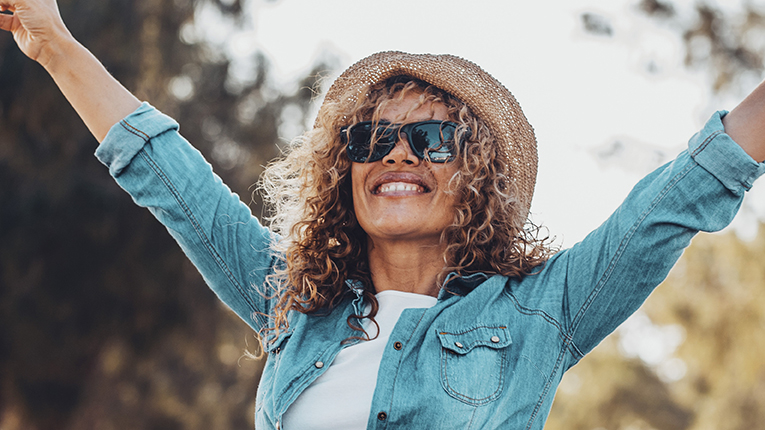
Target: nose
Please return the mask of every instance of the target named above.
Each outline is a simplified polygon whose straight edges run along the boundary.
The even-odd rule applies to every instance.
[[[414,154],[409,144],[404,135],[399,135],[399,136],[394,147],[381,161],[385,164],[389,164],[393,165],[398,164],[404,164],[416,166],[420,163],[420,159]]]

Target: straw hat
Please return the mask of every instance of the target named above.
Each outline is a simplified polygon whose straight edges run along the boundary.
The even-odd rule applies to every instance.
[[[340,102],[343,96],[353,103],[371,85],[395,76],[406,75],[419,79],[446,91],[466,103],[486,124],[506,155],[518,192],[517,198],[523,210],[519,215],[525,219],[528,214],[534,190],[537,170],[537,148],[534,132],[513,95],[497,80],[474,63],[454,55],[410,54],[393,50],[374,54],[359,61],[348,68],[333,83],[326,94],[322,107],[329,102]]]

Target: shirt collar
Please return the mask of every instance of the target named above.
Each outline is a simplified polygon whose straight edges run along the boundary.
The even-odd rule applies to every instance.
[[[489,275],[479,272],[468,275],[460,275],[456,272],[452,272],[445,278],[444,286],[440,291],[438,299],[441,300],[453,295],[458,295],[462,296],[466,295],[482,283],[489,279]]]
[[[479,272],[468,275],[461,276],[456,272],[452,272],[445,278],[444,286],[439,293],[438,300],[442,300],[447,298],[452,295],[456,295],[463,296],[469,293],[479,285],[489,279],[489,275]],[[353,279],[347,279],[346,284],[351,291],[355,294],[356,298],[353,302],[356,312],[360,314],[363,301],[363,294],[364,288],[361,281]]]
[[[364,289],[363,284],[361,281],[353,279],[347,279],[345,282],[347,287],[355,294],[355,298],[352,303],[354,311],[356,315],[363,315],[364,306],[363,299],[363,293]]]

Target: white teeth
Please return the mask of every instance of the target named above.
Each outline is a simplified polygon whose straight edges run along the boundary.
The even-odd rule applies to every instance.
[[[380,186],[379,193],[391,192],[404,191],[408,191],[419,192],[420,188],[418,185],[407,183],[388,183]]]

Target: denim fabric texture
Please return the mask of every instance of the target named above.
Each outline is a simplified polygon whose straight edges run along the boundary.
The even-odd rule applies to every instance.
[[[581,242],[556,254],[538,274],[519,279],[477,274],[449,284],[431,309],[406,309],[395,326],[382,359],[367,429],[542,429],[562,375],[634,312],[667,274],[697,231],[717,231],[729,224],[742,202],[743,194],[765,170],[724,133],[721,119],[725,112],[717,112],[690,141],[687,150],[640,181],[613,215]],[[280,261],[268,246],[278,238],[260,224],[245,204],[216,176],[201,154],[178,134],[178,123],[146,104],[114,126],[95,154],[138,205],[148,208],[178,242],[216,294],[256,332],[269,325],[267,314],[274,304],[273,293],[265,290],[264,279]],[[290,330],[267,345],[268,360],[257,392],[256,425],[258,430],[279,429],[283,414],[306,387],[327,369],[340,350],[355,343],[342,341],[358,334],[346,325],[347,316],[364,308],[354,282],[349,281],[348,297],[328,315],[292,314]]]

